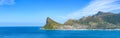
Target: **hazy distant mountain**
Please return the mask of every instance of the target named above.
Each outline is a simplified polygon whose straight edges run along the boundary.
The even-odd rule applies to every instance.
[[[70,19],[63,24],[58,23],[52,20],[48,17],[47,20],[46,25],[42,28],[45,29],[120,29],[120,13],[116,14],[108,12],[103,12],[99,11],[98,13],[92,16],[84,17],[80,19],[76,20],[72,19]]]

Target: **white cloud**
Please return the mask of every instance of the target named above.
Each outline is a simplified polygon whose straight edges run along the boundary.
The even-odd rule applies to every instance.
[[[75,12],[68,15],[68,17],[73,18],[73,19],[76,18],[83,16],[87,16],[90,15],[95,14],[99,11],[103,11],[108,12],[114,10],[120,9],[120,4],[115,3],[119,0],[95,0],[91,2],[90,2],[88,6]]]
[[[15,0],[0,0],[0,5],[11,5],[15,4]]]
[[[120,4],[116,2],[120,0],[93,0],[88,4],[89,5],[84,8],[69,14],[65,16],[60,16],[60,18],[64,20],[71,19],[76,19],[80,18],[84,16],[87,16],[95,14],[99,11],[103,11],[108,12],[114,10],[120,9]]]

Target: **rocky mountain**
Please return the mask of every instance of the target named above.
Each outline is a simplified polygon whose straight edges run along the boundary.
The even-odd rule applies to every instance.
[[[63,25],[61,24],[56,22],[51,19],[52,18],[47,17],[46,25],[42,28],[45,29],[59,29],[57,28]]]
[[[92,16],[83,17],[83,18],[77,20],[71,19],[70,19],[63,24],[58,23],[52,20],[48,17],[47,20],[46,25],[42,28],[47,29],[120,29],[120,13],[116,14],[108,12],[103,12],[99,11],[98,13]]]

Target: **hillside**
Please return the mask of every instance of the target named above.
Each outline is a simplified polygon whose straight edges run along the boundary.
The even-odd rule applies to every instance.
[[[47,17],[46,25],[42,28],[47,29],[56,29],[62,25],[62,24],[56,22],[51,19],[52,18]]]
[[[42,28],[47,29],[120,29],[120,13],[116,14],[108,12],[103,12],[99,11],[98,13],[92,16],[84,17],[80,19],[76,20],[72,19],[70,19],[63,24],[58,23],[54,21],[49,18],[47,18],[47,20],[46,25]]]

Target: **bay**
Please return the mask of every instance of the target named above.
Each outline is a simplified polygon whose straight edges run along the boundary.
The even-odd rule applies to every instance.
[[[39,29],[42,27],[0,27],[0,38],[120,38],[120,30],[43,30]]]

